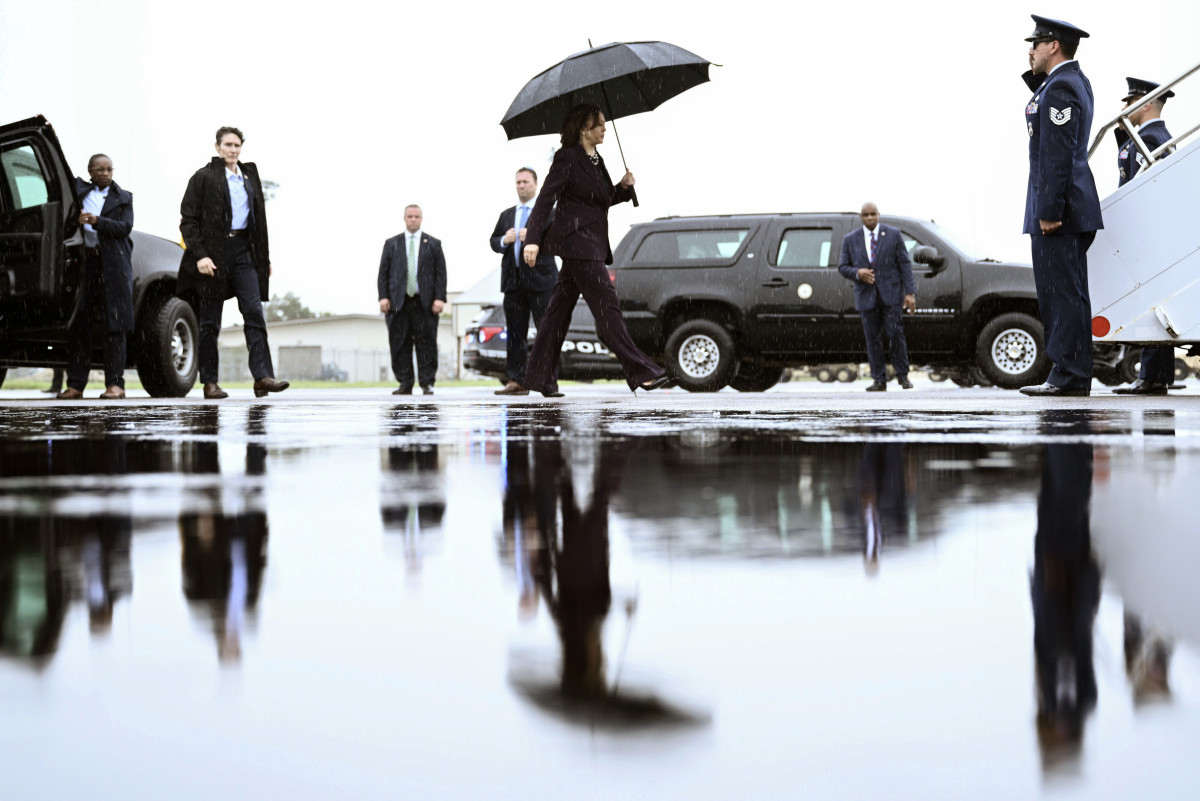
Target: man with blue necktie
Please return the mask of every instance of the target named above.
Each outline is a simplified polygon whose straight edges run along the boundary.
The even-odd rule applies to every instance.
[[[1117,394],[1150,395],[1165,395],[1174,378],[1174,348],[1170,346],[1142,348],[1139,377],[1128,387],[1119,387],[1112,390]],[[1138,127],[1137,132],[1149,151],[1153,152],[1172,138],[1160,115],[1167,99],[1174,96],[1174,92],[1169,90],[1156,99],[1142,106],[1129,116],[1130,122]],[[1121,127],[1115,129],[1120,147],[1118,156],[1119,186],[1124,186],[1150,163]],[[1158,88],[1160,84],[1127,76],[1128,92],[1123,100],[1127,107]]]
[[[1039,397],[1085,397],[1090,395],[1093,368],[1092,353],[1091,310],[1086,253],[1103,225],[1099,199],[1087,156],[1094,101],[1092,87],[1074,57],[1080,40],[1090,34],[1066,22],[1032,15],[1036,30],[1027,38],[1030,70],[1022,77],[1034,92],[1025,109],[1029,146],[1029,171],[1023,233],[1031,235],[1033,269],[1047,357],[1054,364],[1044,384],[1020,388],[1023,394]]]
[[[538,186],[536,171],[524,166],[516,174],[516,187],[519,203],[501,213],[490,240],[491,250],[502,254],[501,269],[501,290],[504,294],[504,307],[506,322],[506,369],[508,381],[505,387],[496,391],[496,395],[528,395],[528,390],[523,387],[528,356],[527,334],[531,313],[536,326],[541,325],[557,275],[557,266],[553,256],[540,252],[533,268],[525,264],[521,253],[526,237],[526,222],[533,208]],[[557,382],[552,380],[548,391],[557,392]]]
[[[878,206],[868,201],[861,209],[862,228],[853,230],[843,238],[838,270],[846,278],[853,282],[855,306],[861,315],[866,342],[868,359],[873,381],[866,391],[886,391],[887,377],[883,340],[885,336],[890,344],[890,359],[900,386],[907,390],[913,388],[908,376],[910,366],[902,323],[903,311],[916,312],[915,281],[908,254],[899,230],[890,226],[880,224]]]

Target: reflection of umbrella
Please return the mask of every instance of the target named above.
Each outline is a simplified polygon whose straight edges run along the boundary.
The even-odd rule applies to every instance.
[[[654,109],[671,98],[708,80],[709,61],[669,43],[661,42],[608,43],[575,54],[530,80],[516,97],[501,122],[509,139],[557,132],[568,111],[577,104],[590,103],[600,107],[609,121]]]

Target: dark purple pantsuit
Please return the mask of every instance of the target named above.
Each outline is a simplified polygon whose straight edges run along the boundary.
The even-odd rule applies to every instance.
[[[615,354],[622,365],[627,382],[632,389],[663,374],[664,370],[636,347],[629,335],[619,308],[618,298],[604,263],[600,261],[580,261],[564,259],[543,320],[539,328],[527,366],[525,388],[537,391],[547,390],[550,379],[556,372],[562,348],[578,298],[582,295],[595,318],[597,333],[604,344]]]

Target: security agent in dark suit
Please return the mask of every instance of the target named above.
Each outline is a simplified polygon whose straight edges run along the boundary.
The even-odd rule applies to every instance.
[[[1074,57],[1079,41],[1090,35],[1069,23],[1033,15],[1036,27],[1030,38],[1029,61],[1032,75],[1023,76],[1028,84],[1045,74],[1025,109],[1029,144],[1029,172],[1023,233],[1031,235],[1033,268],[1047,355],[1054,365],[1045,384],[1021,388],[1023,394],[1035,396],[1089,396],[1092,377],[1091,311],[1086,255],[1097,231],[1103,227],[1099,198],[1087,159],[1088,139],[1093,115],[1094,92]]]
[[[1147,347],[1142,349],[1139,376],[1131,386],[1113,389],[1115,394],[1165,395],[1174,377],[1174,347]],[[1138,133],[1149,150],[1154,151],[1172,138],[1160,115],[1167,99],[1174,96],[1174,91],[1167,91],[1157,99],[1143,106],[1130,116],[1131,123],[1138,126]],[[1119,186],[1124,186],[1149,163],[1121,127],[1114,130],[1118,135],[1119,148],[1118,158]],[[1128,91],[1123,101],[1127,107],[1158,87],[1155,82],[1126,77]]]
[[[504,307],[506,323],[507,371],[508,381],[505,387],[496,391],[496,395],[528,395],[528,390],[523,387],[528,356],[527,333],[531,313],[536,325],[541,326],[557,275],[557,267],[554,257],[547,253],[540,254],[531,268],[520,258],[526,235],[526,223],[533,209],[533,201],[537,193],[537,176],[535,171],[527,167],[516,171],[516,184],[519,204],[502,212],[490,239],[491,250],[502,254],[501,269],[501,290],[504,294]],[[557,392],[557,382],[551,381],[551,391]]]
[[[915,282],[908,254],[899,230],[879,223],[879,213],[875,204],[867,202],[861,209],[862,229],[854,230],[843,238],[838,270],[843,276],[854,282],[855,307],[861,314],[873,382],[866,391],[886,391],[887,374],[882,339],[885,335],[890,343],[890,359],[900,385],[907,390],[913,387],[907,376],[910,367],[902,324],[902,311],[915,312]]]
[[[57,395],[58,399],[73,400],[82,398],[91,362],[92,319],[97,316],[103,318],[105,329],[104,349],[105,391],[99,397],[105,399],[121,399],[125,397],[123,375],[127,360],[126,336],[134,327],[132,286],[133,282],[131,257],[133,245],[130,235],[134,219],[132,196],[112,181],[113,165],[108,155],[96,154],[88,161],[89,182],[76,177],[76,192],[82,211],[79,218],[87,252],[80,302],[69,328],[68,373],[67,388]]]
[[[414,204],[405,208],[406,232],[385,241],[377,279],[380,310],[386,315],[393,372],[400,385],[392,394],[403,395],[411,394],[414,381],[413,360],[414,343],[417,357],[417,377],[425,395],[432,395],[436,376],[438,356],[436,342],[438,318],[445,305],[447,276],[441,241],[426,234],[421,229],[423,217],[421,208]],[[409,270],[410,260],[416,258],[416,271]]]

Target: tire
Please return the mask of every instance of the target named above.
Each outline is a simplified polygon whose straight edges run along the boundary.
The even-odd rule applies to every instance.
[[[1188,378],[1190,371],[1186,363],[1181,358],[1174,358],[1174,378],[1175,382],[1182,383]]]
[[[948,375],[944,372],[938,369],[930,369],[928,372],[928,377],[930,381],[939,383],[944,382],[948,379]]]
[[[729,383],[737,364],[733,339],[729,332],[719,324],[706,319],[693,319],[685,322],[674,329],[667,341],[666,356],[669,372],[678,378],[680,387],[693,392],[711,392],[718,391]]]
[[[826,366],[821,366],[815,370],[815,376],[817,380],[823,383],[831,383],[835,380],[831,369]]]
[[[166,297],[145,310],[139,321],[137,341],[138,353],[138,373],[144,388],[152,397],[183,397],[195,386],[198,370],[198,322],[192,307],[178,297]]]
[[[973,381],[973,385],[984,387],[994,387],[995,385],[978,366],[973,366],[969,368],[968,373]]]
[[[858,379],[858,371],[856,368],[849,366],[841,366],[836,371],[836,380],[843,383],[852,383]]]
[[[742,363],[730,384],[735,390],[742,392],[764,392],[779,383],[783,377],[784,368],[780,367],[762,366]]]
[[[950,375],[950,380],[959,387],[968,388],[975,386],[976,382],[972,376],[966,373],[957,372]]]
[[[1040,322],[1032,316],[1016,312],[1010,312],[999,315],[988,322],[979,333],[976,349],[976,360],[983,376],[996,386],[1007,389],[1016,389],[1024,386],[1044,383],[1049,374],[1052,366],[1045,352],[1043,328]]]
[[[1105,370],[1101,371],[1094,371],[1093,376],[1102,383],[1105,387],[1112,387],[1120,385],[1124,383],[1117,373],[1112,370]]]
[[[1140,371],[1141,361],[1141,347],[1130,347],[1118,365],[1117,370],[1117,376],[1120,380],[1120,383],[1131,383],[1137,379]]]

